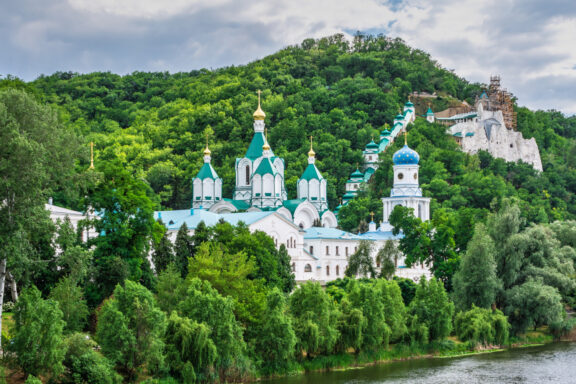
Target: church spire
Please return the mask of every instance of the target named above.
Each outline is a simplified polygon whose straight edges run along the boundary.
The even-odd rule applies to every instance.
[[[90,164],[89,169],[94,169],[94,144],[92,141],[90,144]]]
[[[308,155],[310,158],[314,158],[315,157],[315,153],[313,149],[313,136],[310,136],[310,152],[309,150]]]
[[[262,109],[261,108],[261,90],[259,90],[257,91],[258,97],[258,106],[257,110],[253,113],[254,120],[264,120],[266,116],[266,115]]]
[[[203,151],[204,157],[204,161],[205,163],[209,163],[211,159],[211,152],[209,148],[208,142],[209,138],[208,137],[208,133],[206,133],[206,146],[204,152]]]
[[[264,143],[262,148],[263,150],[263,155],[269,155],[269,152],[271,148],[267,140],[267,128],[265,128]]]

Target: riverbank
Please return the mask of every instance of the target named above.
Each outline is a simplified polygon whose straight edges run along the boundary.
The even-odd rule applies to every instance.
[[[434,342],[425,346],[412,346],[404,344],[398,344],[392,345],[388,348],[375,351],[366,351],[358,354],[344,353],[328,356],[320,356],[298,363],[294,370],[285,375],[259,378],[260,381],[267,381],[280,378],[284,376],[295,376],[318,372],[343,371],[403,361],[425,359],[462,357],[507,351],[511,349],[538,346],[554,342],[553,337],[541,330],[529,332],[525,336],[512,338],[507,346],[475,346],[470,343],[460,341],[455,338],[450,338],[441,342]]]

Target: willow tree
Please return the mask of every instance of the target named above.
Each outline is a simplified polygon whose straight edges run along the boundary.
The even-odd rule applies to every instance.
[[[29,246],[29,236],[34,224],[42,220],[47,220],[47,214],[44,208],[44,203],[52,191],[68,182],[74,165],[75,157],[74,151],[78,148],[77,141],[73,133],[60,123],[54,110],[40,104],[23,91],[5,90],[0,93],[0,167],[0,231],[0,331],[1,329],[1,315],[7,269],[18,264]]]

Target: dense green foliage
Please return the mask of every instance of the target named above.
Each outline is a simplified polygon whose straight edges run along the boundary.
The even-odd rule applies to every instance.
[[[58,382],[117,383],[121,381],[180,382],[237,381],[258,376],[307,369],[309,363],[354,351],[355,356],[388,348],[388,344],[432,349],[452,334],[471,344],[505,344],[509,336],[546,324],[556,336],[568,331],[573,323],[565,318],[564,304],[575,305],[576,221],[576,171],[576,118],[518,107],[518,129],[539,143],[545,171],[540,174],[524,163],[507,163],[484,152],[472,156],[462,153],[440,124],[429,124],[419,117],[409,129],[409,145],[421,154],[420,182],[426,196],[432,197],[432,221],[422,222],[401,206],[393,212],[392,223],[405,234],[397,249],[391,242],[378,252],[375,266],[364,244],[350,258],[348,278],[329,283],[327,289],[311,282],[296,287],[287,252],[264,233],[221,222],[210,228],[200,222],[191,237],[183,225],[173,247],[152,212],[157,208],[190,208],[191,180],[202,164],[203,133],[209,132],[213,163],[224,182],[224,197],[232,194],[235,158],[243,155],[252,136],[252,113],[256,106],[256,89],[262,89],[270,142],[276,155],[286,159],[286,187],[290,198],[296,197],[296,182],[306,166],[307,136],[314,135],[318,167],[329,181],[328,200],[333,209],[365,144],[391,121],[411,91],[438,92],[432,108],[440,110],[465,100],[471,103],[481,88],[441,68],[425,53],[408,47],[400,40],[359,35],[351,43],[337,36],[307,41],[245,66],[180,73],[134,73],[130,75],[56,73],[27,84],[11,78],[0,80],[0,258],[19,285],[38,285],[23,291],[14,311],[15,327],[9,339],[17,369]],[[338,220],[342,229],[356,231],[365,228],[371,211],[381,220],[381,197],[388,194],[392,181],[392,155],[402,144],[396,141],[380,158],[379,168],[357,198],[341,209]],[[66,207],[98,212],[99,218],[91,222],[99,235],[84,244],[68,221],[53,226],[42,206],[48,195]],[[436,278],[417,282],[391,277],[400,250],[408,263],[423,263],[431,267]],[[95,169],[88,169],[88,145],[95,141]],[[415,99],[418,114],[425,105]],[[455,303],[461,312],[454,316]]]

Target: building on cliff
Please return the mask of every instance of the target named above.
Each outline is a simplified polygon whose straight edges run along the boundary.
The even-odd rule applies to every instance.
[[[427,121],[432,120],[447,126],[447,133],[453,136],[464,152],[474,154],[481,150],[488,151],[494,158],[501,158],[509,162],[522,161],[532,165],[538,172],[543,170],[538,146],[534,138],[525,139],[520,132],[516,130],[516,115],[513,109],[512,97],[510,93],[500,88],[500,80],[499,76],[493,76],[488,91],[483,92],[477,99],[473,108],[464,108],[464,111],[444,117],[439,117],[446,115],[445,110],[435,116],[427,116]]]

